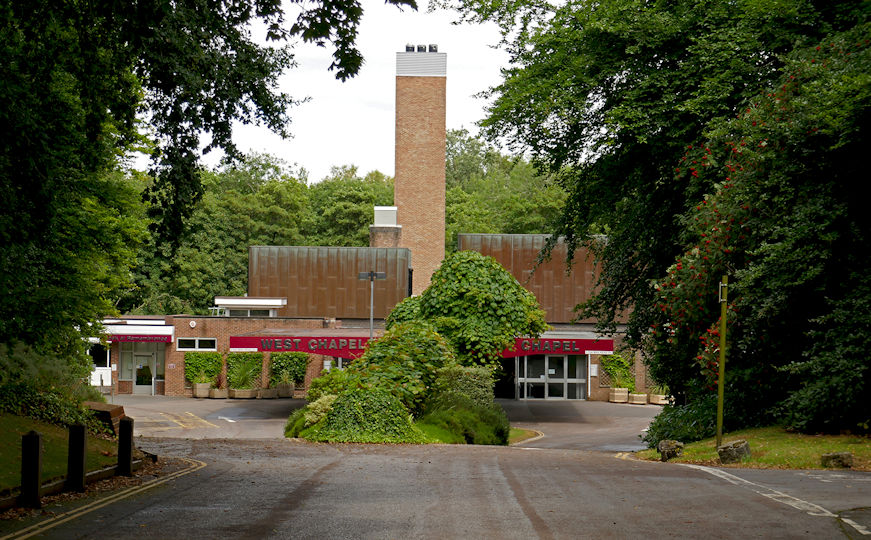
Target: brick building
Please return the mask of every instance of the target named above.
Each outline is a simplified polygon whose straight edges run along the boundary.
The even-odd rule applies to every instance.
[[[389,310],[407,296],[423,292],[445,255],[445,165],[446,55],[433,46],[407,47],[396,56],[396,169],[394,207],[375,207],[369,248],[274,246],[250,246],[248,292],[245,297],[217,297],[210,316],[173,315],[144,317],[129,316],[105,321],[106,333],[102,344],[95,344],[91,352],[94,360],[93,385],[112,386],[115,392],[178,395],[191,395],[190,382],[184,379],[184,354],[199,351],[262,353],[261,387],[268,385],[271,353],[296,349],[310,356],[305,386],[323,371],[361,355],[371,334],[377,337]],[[590,296],[595,268],[582,255],[569,275],[559,254],[532,273],[535,258],[545,239],[543,235],[486,235],[460,234],[460,249],[471,249],[493,256],[538,297],[553,328],[539,339],[517,339],[513,347],[503,352],[505,377],[497,384],[497,395],[522,399],[606,399],[598,368],[600,355],[613,352],[614,341],[596,335],[590,321],[572,322],[573,307]],[[384,279],[362,279],[371,271]]]

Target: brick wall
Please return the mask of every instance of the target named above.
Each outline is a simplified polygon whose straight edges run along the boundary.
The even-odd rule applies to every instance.
[[[166,316],[166,323],[175,325],[175,342],[166,346],[165,391],[166,395],[191,395],[191,389],[186,387],[184,375],[184,351],[177,351],[177,339],[195,337],[216,339],[218,352],[225,356],[229,351],[229,337],[254,333],[266,329],[305,329],[334,328],[338,326],[335,319],[294,319],[272,318],[244,318],[181,316]],[[311,379],[317,376],[322,368],[323,360],[319,355],[311,355],[312,359],[306,377],[306,387]],[[269,353],[264,353],[264,364],[261,376],[261,384],[268,384],[268,363]],[[189,326],[191,321],[197,324],[193,327]]]
[[[399,246],[411,249],[414,275],[412,291],[417,295],[428,286],[432,275],[444,259],[445,231],[445,141],[446,77],[396,76],[396,133],[394,203],[397,207],[397,222],[403,228]]]

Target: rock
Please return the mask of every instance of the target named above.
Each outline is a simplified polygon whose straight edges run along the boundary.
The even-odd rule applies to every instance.
[[[745,456],[749,458],[751,454],[749,444],[744,440],[736,440],[717,447],[717,450],[721,464],[737,463],[741,461]]]
[[[821,454],[821,464],[823,467],[840,468],[851,468],[853,463],[853,457],[851,452],[836,452],[832,453]]]
[[[657,445],[657,449],[661,456],[661,461],[665,462],[673,458],[680,456],[684,447],[684,443],[674,440],[669,440],[661,440]]]

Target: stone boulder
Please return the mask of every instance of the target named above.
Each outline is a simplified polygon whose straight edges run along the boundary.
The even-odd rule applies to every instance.
[[[660,453],[661,461],[665,462],[673,458],[680,456],[684,447],[684,443],[674,440],[669,440],[661,440],[657,445],[657,451]]]
[[[721,445],[717,449],[721,464],[739,463],[745,456],[749,458],[751,454],[749,444],[744,440],[737,440]]]
[[[821,466],[827,468],[851,468],[853,464],[853,457],[851,452],[835,452],[831,453],[822,454],[821,459]]]

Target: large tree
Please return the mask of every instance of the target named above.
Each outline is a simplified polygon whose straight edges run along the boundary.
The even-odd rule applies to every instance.
[[[145,191],[159,239],[177,243],[183,224],[202,195],[198,161],[201,137],[206,137],[205,151],[220,147],[231,157],[239,156],[232,139],[232,122],[261,122],[282,135],[288,134],[288,109],[296,100],[275,87],[279,75],[295,63],[287,42],[294,38],[335,46],[333,69],[342,81],[358,72],[362,60],[354,45],[363,7],[355,0],[290,1],[288,14],[280,0],[229,1],[53,2],[42,0],[4,0],[0,5],[0,173],[2,251],[0,261],[0,342],[19,340],[55,348],[78,345],[76,334],[92,332],[90,324],[112,311],[112,298],[127,276],[126,266],[132,259],[130,250],[141,236],[130,201],[141,188],[113,173],[123,153],[140,142],[140,126],[152,140],[152,181]],[[265,27],[268,45],[256,42],[252,27]],[[415,6],[413,0],[386,0],[391,4]]]
[[[705,156],[706,138],[722,143],[738,139],[737,128],[726,121],[757,105],[761,94],[779,88],[790,53],[841,42],[839,33],[856,27],[865,44],[867,12],[861,1],[771,0],[665,2],[632,0],[500,3],[466,0],[457,6],[468,20],[493,20],[501,24],[512,62],[501,84],[490,91],[493,102],[483,126],[487,133],[531,154],[537,164],[557,175],[570,194],[557,233],[565,236],[570,248],[587,243],[604,264],[597,296],[581,308],[583,315],[597,318],[605,329],[614,329],[620,315],[631,308],[627,338],[639,347],[653,326],[677,322],[663,319],[662,294],[652,284],[684,287],[680,280],[664,279],[673,264],[699,241],[693,233],[694,208],[730,174],[717,166],[717,174],[701,174],[716,156]],[[834,325],[837,313],[863,305],[862,285],[833,287],[862,264],[850,263],[826,242],[851,237],[853,249],[868,251],[860,216],[822,199],[824,193],[838,193],[847,174],[834,174],[843,142],[819,147],[814,176],[802,162],[779,161],[781,182],[755,194],[763,200],[795,201],[798,205],[782,204],[769,217],[770,235],[760,235],[749,253],[767,264],[734,270],[751,289],[740,291],[755,320],[729,354],[744,355],[746,365],[769,366],[742,382],[735,379],[735,389],[763,380],[779,390],[758,401],[761,392],[748,392],[747,421],[760,411],[810,379],[790,379],[774,368],[796,362],[792,372],[819,370],[799,363],[813,341],[806,336]],[[648,348],[657,375],[668,380],[683,398],[699,383],[699,369],[693,365],[699,340],[682,348]],[[815,102],[822,120],[847,110],[864,122],[863,80],[845,77],[843,101]],[[832,125],[833,138],[859,143],[865,140],[858,124],[844,121]],[[818,188],[804,191],[815,203],[777,191],[790,182],[812,177]],[[782,142],[800,160],[804,141],[792,134]],[[788,262],[805,247],[814,263],[794,265]],[[841,270],[820,281],[818,273],[829,267]],[[592,242],[591,233],[607,233],[607,242]],[[815,279],[794,274],[804,267]],[[752,362],[767,357],[777,361]]]

